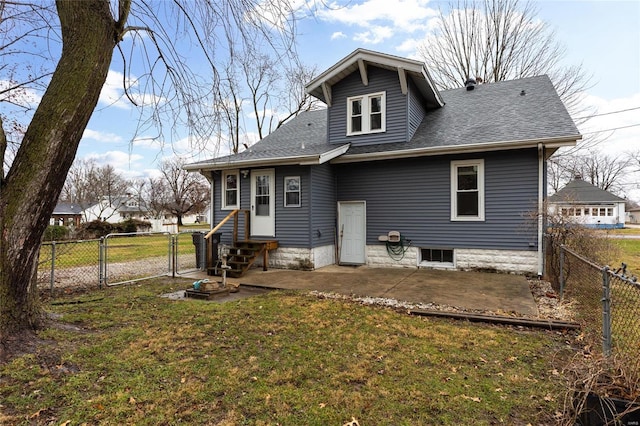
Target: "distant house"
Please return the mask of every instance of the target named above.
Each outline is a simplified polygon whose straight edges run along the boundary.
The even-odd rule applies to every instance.
[[[628,210],[627,213],[626,223],[635,224],[640,224],[640,207],[636,207]]]
[[[149,214],[147,209],[143,202],[137,197],[132,194],[126,194],[123,196],[103,196],[100,201],[82,210],[83,222],[90,222],[96,220],[100,220],[112,223],[117,223],[129,219],[134,219],[147,220]]]
[[[560,190],[548,198],[549,207],[552,212],[561,214],[580,224],[589,227],[609,229],[616,228],[623,228],[625,221],[625,200],[611,193],[580,179],[576,178]]]
[[[273,250],[267,259],[271,267],[298,265],[302,259],[316,268],[335,263],[353,265],[487,269],[523,273],[542,273],[542,222],[527,233],[527,212],[537,212],[545,198],[546,159],[561,146],[574,146],[581,136],[547,75],[481,85],[470,79],[465,87],[438,91],[423,62],[358,48],[306,85],[307,92],[325,103],[328,108],[302,113],[243,152],[187,165],[185,169],[202,173],[212,182],[211,217],[212,228],[230,214],[240,217],[239,229],[248,228],[247,240],[264,242]],[[232,220],[219,227],[223,244],[235,244]]]
[[[55,207],[50,220],[50,225],[70,226],[72,225],[76,227],[80,225],[82,218],[82,209],[80,205],[72,203],[59,202]]]

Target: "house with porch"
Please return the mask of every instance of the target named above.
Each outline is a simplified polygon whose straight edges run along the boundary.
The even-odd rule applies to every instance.
[[[583,180],[579,177],[575,177],[572,181],[548,198],[549,209],[552,214],[560,214],[571,223],[579,224],[586,227],[605,229],[624,228],[625,218],[625,206],[626,200]]]
[[[325,103],[327,108],[303,113],[241,153],[216,158],[184,166],[187,170],[201,173],[211,181],[211,231],[221,232],[220,241],[228,247],[230,263],[247,266],[253,260],[235,255],[249,252],[252,241],[263,254],[264,267],[296,267],[302,263],[317,268],[332,264],[473,269],[543,274],[542,211],[546,194],[546,161],[559,147],[575,145],[581,136],[547,75],[481,85],[470,79],[463,88],[437,90],[423,62],[358,48],[307,84],[307,92]]]

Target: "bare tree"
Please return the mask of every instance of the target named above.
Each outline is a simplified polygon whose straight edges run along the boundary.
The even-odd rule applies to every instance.
[[[625,179],[630,170],[631,162],[631,158],[627,155],[611,156],[593,151],[575,155],[565,155],[555,156],[550,159],[548,163],[548,167],[549,183],[553,190],[557,191],[569,181],[577,177],[602,189],[614,193],[619,194],[623,193],[628,183]]]
[[[56,0],[55,7],[39,3],[0,1],[0,51],[3,57],[2,65],[17,64],[21,69],[0,68],[0,81],[10,81],[0,92],[2,104],[14,107],[23,107],[17,100],[18,92],[27,88],[38,93],[37,109],[25,106],[21,113],[29,123],[12,159],[8,162],[5,129],[0,130],[0,154],[8,172],[0,174],[0,326],[0,359],[8,347],[16,347],[21,339],[30,338],[41,322],[36,281],[40,242],[77,151],[80,140],[96,105],[116,50],[123,65],[124,87],[127,99],[141,110],[140,128],[155,129],[159,136],[182,125],[192,128],[193,140],[208,141],[212,133],[211,112],[217,93],[218,71],[217,58],[228,53],[227,34],[233,30],[244,40],[266,39],[270,48],[278,49],[284,57],[290,49],[294,33],[292,7],[286,0],[268,4],[255,0],[243,0],[150,2],[142,0]],[[181,42],[189,47],[190,61],[177,49]],[[27,67],[38,61],[50,65],[42,70]],[[201,65],[194,73],[193,62],[198,60]],[[10,122],[3,116],[2,123]]]
[[[183,216],[190,213],[201,213],[206,206],[209,196],[209,186],[205,178],[201,175],[197,173],[190,173],[183,169],[184,162],[177,158],[164,161],[161,165],[162,178],[158,179],[151,179],[149,185],[153,192],[153,197],[150,199],[149,204],[153,210],[160,212],[164,211],[176,217],[179,226],[183,225]]]
[[[218,107],[220,114],[218,118],[219,133],[227,138],[231,152],[238,153],[241,146],[251,144],[251,140],[243,139],[251,128],[245,121],[245,117],[251,117],[257,133],[257,138],[261,139],[293,117],[319,105],[319,101],[307,94],[304,88],[305,84],[313,78],[316,68],[303,66],[295,55],[291,59],[290,64],[283,66],[279,60],[266,53],[266,50],[254,45],[235,50],[237,54],[229,59],[219,86]]]
[[[124,200],[124,196],[131,192],[132,184],[116,171],[114,167],[108,164],[100,167],[93,159],[77,159],[69,170],[60,198],[61,201],[77,204],[84,210],[93,207],[90,218],[85,210],[85,221],[91,220],[94,216],[103,220],[109,218],[116,213],[117,209]]]
[[[448,15],[441,8],[434,32],[428,35],[419,48],[419,53],[439,88],[444,89],[462,86],[469,78],[481,80],[486,83],[548,74],[560,96],[571,113],[576,113],[585,109],[579,109],[580,94],[587,88],[589,81],[581,66],[563,67],[560,63],[564,55],[564,49],[555,39],[555,35],[548,25],[539,19],[533,2],[517,0],[455,0],[448,4]]]

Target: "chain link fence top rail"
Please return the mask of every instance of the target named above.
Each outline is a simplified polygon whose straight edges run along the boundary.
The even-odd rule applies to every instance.
[[[595,348],[601,345],[606,355],[617,354],[633,357],[640,357],[640,286],[635,277],[627,275],[625,266],[615,271],[598,265],[581,255],[563,246],[561,250],[561,297],[572,304],[576,319],[581,323],[584,334],[585,342]]]

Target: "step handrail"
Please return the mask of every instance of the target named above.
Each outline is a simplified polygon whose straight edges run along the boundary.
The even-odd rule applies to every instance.
[[[224,225],[228,221],[232,218],[234,218],[234,241],[237,240],[237,234],[238,220],[237,216],[239,212],[245,212],[245,235],[245,239],[247,237],[249,228],[248,225],[249,218],[248,216],[249,210],[243,209],[234,209],[203,237],[206,239],[208,239]]]

